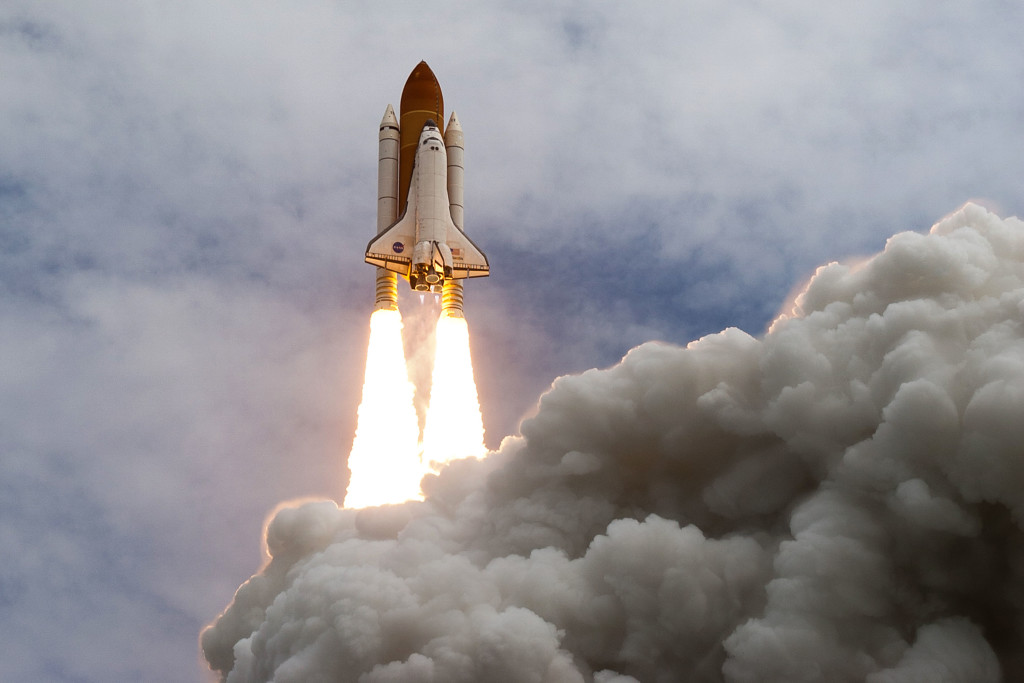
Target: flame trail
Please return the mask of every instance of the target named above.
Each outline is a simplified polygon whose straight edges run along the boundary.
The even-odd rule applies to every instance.
[[[429,406],[424,429],[423,448],[423,460],[435,469],[451,460],[468,457],[482,457],[488,451],[484,445],[482,419],[470,356],[468,327],[465,319],[442,314],[438,320],[436,331],[436,349]]]
[[[356,434],[348,460],[351,477],[344,501],[346,507],[354,508],[395,503],[421,498],[420,483],[424,470],[419,457],[418,439],[419,433],[418,420],[413,402],[414,388],[409,381],[402,341],[402,319],[398,310],[377,310],[372,315],[362,400],[359,407]]]

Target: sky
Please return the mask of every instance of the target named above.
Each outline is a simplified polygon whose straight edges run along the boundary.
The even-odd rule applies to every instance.
[[[324,1],[34,2],[11,0],[0,7],[0,293],[0,679],[45,681],[194,680],[208,670],[199,653],[199,631],[225,609],[237,587],[263,565],[265,520],[282,500],[341,498],[359,398],[373,296],[373,272],[361,255],[375,228],[377,123],[418,61],[428,61],[466,135],[466,230],[490,258],[492,276],[467,285],[466,308],[488,447],[515,433],[556,377],[615,365],[632,347],[654,340],[680,345],[734,327],[758,339],[821,265],[879,254],[897,232],[920,233],[971,200],[1004,218],[1024,213],[1023,58],[1017,33],[1024,11],[1012,2],[864,2],[838,7],[791,3],[460,2],[356,4]]]

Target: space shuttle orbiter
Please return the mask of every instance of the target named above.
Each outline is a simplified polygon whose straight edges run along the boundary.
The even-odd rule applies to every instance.
[[[378,267],[375,308],[397,308],[396,272],[406,278],[414,291],[442,293],[442,309],[450,315],[462,315],[462,279],[489,275],[487,256],[463,233],[463,132],[457,116],[453,113],[444,132],[437,123],[443,119],[443,99],[436,78],[425,62],[420,62],[409,77],[402,94],[400,125],[389,104],[380,126],[378,172],[378,234],[367,245],[365,261]]]

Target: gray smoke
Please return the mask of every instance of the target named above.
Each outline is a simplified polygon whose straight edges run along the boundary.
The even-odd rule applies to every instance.
[[[1024,221],[999,218],[970,203],[925,234],[903,233],[891,238],[883,252],[857,266],[833,264],[820,268],[787,315],[759,340],[733,328],[681,347],[651,342],[632,350],[617,366],[558,379],[540,401],[539,412],[485,461],[460,461],[424,481],[427,502],[355,511],[322,501],[279,510],[266,531],[271,562],[239,589],[231,605],[201,637],[205,657],[228,683],[344,681],[599,681],[865,681],[887,683],[1020,679],[1024,602]]]

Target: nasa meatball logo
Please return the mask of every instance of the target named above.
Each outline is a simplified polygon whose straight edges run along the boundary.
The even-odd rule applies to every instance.
[[[404,243],[395,241],[392,246],[393,251],[397,254],[401,254],[404,250]]]

